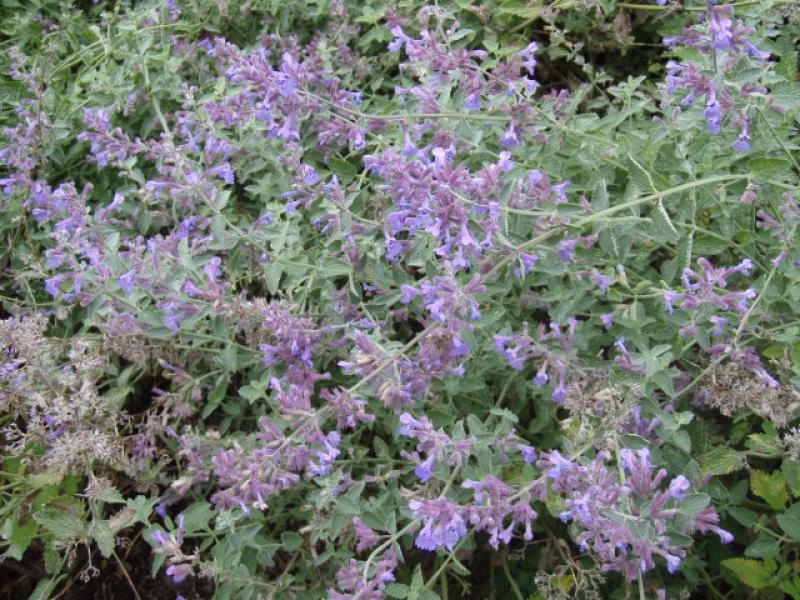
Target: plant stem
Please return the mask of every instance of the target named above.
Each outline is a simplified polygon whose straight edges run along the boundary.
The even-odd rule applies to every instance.
[[[502,565],[502,569],[517,600],[525,600],[519,588],[513,578],[508,567],[507,560],[503,560]]]

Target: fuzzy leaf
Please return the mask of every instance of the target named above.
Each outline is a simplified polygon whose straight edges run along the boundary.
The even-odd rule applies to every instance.
[[[800,541],[800,503],[795,503],[783,514],[778,515],[776,518],[778,523],[783,531],[789,536],[795,540]]]
[[[757,469],[752,469],[750,476],[750,482],[751,492],[755,495],[763,499],[775,510],[782,510],[789,498],[786,481],[782,473],[778,471],[768,474]]]
[[[770,586],[773,582],[773,575],[774,569],[770,569],[763,561],[739,558],[730,558],[722,561],[722,564],[734,572],[739,579],[747,585],[755,589],[761,589]]]
[[[107,521],[95,521],[92,526],[92,536],[96,543],[101,554],[105,558],[109,558],[115,549],[116,541],[114,534]]]
[[[704,455],[700,461],[700,465],[703,472],[712,475],[724,475],[732,473],[741,469],[745,466],[744,454],[728,447],[719,446]]]
[[[34,514],[34,520],[40,525],[55,535],[58,539],[67,540],[76,537],[80,537],[86,535],[86,524],[81,520],[69,513],[63,510],[53,509],[47,509]]]
[[[745,555],[752,558],[767,558],[765,557],[777,558],[780,550],[780,541],[777,539],[765,533],[760,533],[754,542],[749,545],[745,551]]]
[[[661,200],[659,200],[655,206],[651,214],[651,225],[650,232],[656,240],[665,243],[674,243],[680,238],[680,234],[674,225]]]

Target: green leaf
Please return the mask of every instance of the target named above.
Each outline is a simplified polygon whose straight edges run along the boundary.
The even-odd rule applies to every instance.
[[[793,496],[800,496],[800,462],[786,458],[781,465],[781,472],[783,473],[791,492]]]
[[[779,540],[763,532],[758,535],[755,541],[748,546],[745,550],[745,555],[752,558],[767,558],[765,557],[777,558],[780,550],[780,540]]]
[[[595,210],[602,210],[608,208],[609,204],[607,189],[607,184],[605,179],[600,179],[595,186],[592,198],[592,205]]]
[[[265,392],[264,388],[260,387],[257,382],[251,381],[250,383],[243,386],[239,389],[239,395],[247,400],[252,404],[256,401],[264,397]]]
[[[281,536],[281,541],[283,546],[285,550],[289,552],[293,552],[299,549],[303,544],[303,538],[298,534],[292,531],[284,531]]]
[[[778,515],[776,519],[782,530],[794,540],[800,541],[800,503],[795,503],[783,514]]]
[[[45,509],[34,514],[34,520],[40,525],[52,533],[58,538],[62,540],[66,540],[76,537],[83,537],[86,533],[86,523],[69,513],[63,510],[53,509]]]
[[[358,169],[351,163],[347,161],[335,158],[330,158],[328,161],[328,165],[331,170],[344,185],[354,179],[358,174]]]
[[[419,600],[420,596],[424,583],[421,567],[420,565],[417,565],[412,577],[412,580],[407,598],[410,600]]]
[[[699,493],[697,494],[691,494],[687,495],[681,504],[681,512],[687,515],[696,515],[706,508],[710,503],[711,498],[707,494]]]
[[[276,293],[279,287],[282,273],[282,269],[280,265],[276,263],[270,263],[266,269],[266,283],[268,292],[272,295]]]
[[[728,508],[728,513],[739,523],[746,527],[753,527],[757,521],[758,515],[754,511],[742,507],[734,506]]]
[[[144,524],[148,524],[148,520],[154,506],[158,503],[159,499],[157,498],[148,498],[142,495],[140,495],[133,499],[128,499],[126,504],[130,508],[134,510],[134,514],[132,522],[139,522]]]
[[[498,6],[499,11],[504,14],[511,15],[520,19],[533,20],[538,18],[545,9],[540,0],[533,2],[521,2],[518,0],[513,2],[504,3]]]
[[[649,447],[650,443],[647,439],[638,435],[632,434],[622,434],[619,438],[622,447],[636,450]]]
[[[183,511],[184,521],[184,527],[187,533],[191,533],[202,530],[207,530],[210,520],[216,513],[208,502],[202,501],[192,505]]]
[[[404,599],[408,597],[409,591],[409,586],[401,583],[391,583],[385,588],[385,592],[388,597],[393,598],[400,599]]]
[[[782,510],[789,498],[786,481],[783,475],[780,471],[776,471],[771,474],[765,472],[757,469],[752,469],[750,475],[750,487],[753,494],[763,499],[775,510]]]
[[[657,241],[664,243],[674,243],[680,238],[680,234],[674,225],[661,200],[659,199],[650,216],[651,220],[651,225],[650,232]]]
[[[45,546],[44,555],[44,560],[45,572],[49,575],[55,575],[61,572],[61,570],[64,564],[64,558],[49,544]]]
[[[94,521],[91,528],[92,532],[92,536],[95,541],[102,556],[106,558],[110,557],[114,550],[116,545],[116,539],[107,521]]]
[[[36,536],[38,528],[36,522],[30,521],[24,524],[14,523],[9,519],[7,522],[11,523],[11,532],[8,536],[9,545],[5,555],[19,561],[23,558],[25,551]],[[3,534],[5,538],[5,532]]]
[[[65,574],[53,579],[46,579],[39,581],[34,590],[29,597],[28,600],[48,600],[60,582],[68,576]]]
[[[202,412],[202,418],[205,419],[216,409],[224,398],[226,394],[229,383],[227,379],[224,379],[216,385],[208,395],[208,398]]]
[[[744,454],[728,447],[719,446],[704,455],[700,460],[700,466],[703,473],[714,475],[723,475],[732,473],[741,469],[745,466],[745,458]]]
[[[639,190],[647,193],[656,192],[658,191],[652,177],[645,167],[631,155],[628,153],[628,160],[626,165],[629,178]]]
[[[683,547],[687,547],[691,546],[694,542],[693,538],[690,536],[676,532],[669,532],[668,534],[670,545],[674,546]]]
[[[750,171],[753,176],[762,177],[770,177],[779,174],[788,172],[790,165],[788,159],[778,158],[757,157],[750,161]]]
[[[125,500],[120,492],[115,487],[103,490],[98,496],[98,499],[104,502],[112,504],[125,504]]]
[[[749,450],[763,454],[779,454],[783,449],[780,441],[776,435],[766,434],[750,434],[748,437],[747,446]]]
[[[732,558],[721,561],[723,565],[731,570],[745,584],[755,589],[761,589],[772,585],[774,568],[770,568],[763,561],[739,558]]]
[[[343,260],[331,258],[325,261],[325,262],[321,267],[321,274],[326,277],[335,277],[349,274],[352,270],[352,266]]]

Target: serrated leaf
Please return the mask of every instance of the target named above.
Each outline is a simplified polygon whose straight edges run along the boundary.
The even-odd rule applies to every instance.
[[[34,514],[34,519],[37,523],[60,539],[67,540],[76,537],[83,537],[86,533],[86,524],[76,517],[66,511],[55,509],[45,509]]]
[[[413,574],[411,584],[409,590],[408,597],[407,595],[408,600],[419,600],[420,596],[424,583],[421,567],[420,565],[417,565]]]
[[[44,560],[45,572],[49,575],[54,575],[60,572],[64,563],[64,558],[50,545],[46,545],[44,552]]]
[[[351,163],[347,161],[335,158],[328,158],[328,165],[331,170],[337,177],[341,183],[347,183],[353,180],[358,174],[358,169]]]
[[[646,448],[650,447],[650,442],[644,437],[634,434],[623,434],[618,438],[622,447],[635,450]]]
[[[687,495],[681,504],[681,512],[687,515],[696,515],[706,508],[710,503],[711,499],[709,495],[701,493],[691,494]]]
[[[203,419],[207,418],[219,405],[225,396],[226,394],[229,382],[226,378],[215,386],[208,395],[207,402],[203,408],[202,415]]]
[[[609,202],[607,188],[607,184],[605,179],[601,179],[595,186],[592,198],[592,206],[594,210],[602,210],[609,207]]]
[[[55,485],[61,482],[63,478],[63,473],[47,471],[45,472],[28,475],[26,478],[27,483],[34,489],[38,489],[47,485]]]
[[[795,503],[783,514],[778,515],[776,519],[782,530],[794,540],[800,541],[800,503]]]
[[[109,558],[115,549],[116,543],[115,536],[107,521],[95,521],[91,528],[92,536],[96,543],[101,554],[105,558]]]
[[[693,538],[690,536],[676,532],[669,532],[668,534],[670,545],[674,546],[683,547],[687,547],[691,546],[694,542]]]
[[[745,550],[745,555],[752,558],[764,558],[768,557],[773,558],[777,558],[780,550],[780,540],[762,532],[758,536],[755,541],[748,546]]]
[[[28,598],[28,600],[48,600],[51,596],[56,587],[61,581],[67,577],[67,575],[60,575],[59,577],[51,579],[44,579],[38,582],[34,590]]]
[[[791,492],[795,497],[800,496],[800,462],[786,458],[781,465],[781,472],[783,473]]]
[[[764,177],[770,177],[782,173],[787,173],[790,167],[788,159],[778,158],[758,157],[750,160],[750,171],[753,176]]]
[[[639,190],[648,193],[658,191],[652,177],[645,167],[631,155],[628,153],[628,160],[626,165],[629,178]]]
[[[407,598],[409,591],[409,586],[401,583],[391,583],[384,590],[386,595],[391,598],[402,599]]]
[[[158,503],[159,499],[157,498],[148,498],[140,494],[133,499],[127,499],[126,505],[134,511],[132,522],[139,522],[147,525],[147,523],[154,506]]]
[[[104,502],[114,504],[125,504],[125,500],[120,492],[115,487],[103,490],[98,496],[98,499]]]
[[[659,199],[650,216],[651,220],[650,232],[657,241],[664,243],[674,243],[680,238],[680,234],[674,225],[661,200]]]
[[[753,527],[757,521],[758,517],[757,513],[749,509],[736,506],[728,507],[728,514],[745,527]]]
[[[752,469],[750,473],[750,487],[753,494],[763,499],[775,510],[782,510],[789,498],[786,481],[783,475],[780,471],[776,471],[770,474],[757,469]]]
[[[745,466],[745,458],[744,454],[728,447],[721,446],[715,448],[703,456],[700,461],[700,466],[703,473],[714,475],[723,475],[732,473],[741,469]]]
[[[216,513],[208,502],[203,501],[194,504],[189,507],[182,513],[184,520],[184,528],[189,534],[200,530],[206,530],[211,519]]]
[[[352,266],[343,260],[331,258],[329,259],[321,266],[320,271],[323,276],[328,277],[335,277],[349,274],[352,270]]]
[[[37,523],[30,521],[24,524],[13,523],[10,535],[8,537],[9,546],[4,555],[19,561],[22,559],[26,550],[36,536],[37,532]]]
[[[512,3],[514,4],[504,3],[498,7],[501,13],[514,16],[523,19],[533,20],[538,18],[542,14],[544,7],[536,3],[518,2]]]
[[[722,564],[728,568],[745,584],[755,589],[761,589],[770,586],[773,581],[773,576],[774,569],[769,568],[763,561],[739,558],[730,558],[722,561]]]
[[[265,276],[266,280],[267,289],[271,295],[275,294],[279,288],[282,271],[281,266],[275,263],[267,265]]]
[[[749,450],[763,454],[779,454],[783,449],[780,441],[776,435],[768,434],[750,434],[748,437],[747,446]]]
[[[299,549],[303,544],[303,539],[300,535],[295,532],[291,531],[284,531],[281,536],[281,542],[285,550],[289,552],[293,552]]]

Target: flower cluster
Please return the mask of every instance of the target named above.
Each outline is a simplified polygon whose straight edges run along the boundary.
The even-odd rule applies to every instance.
[[[523,333],[519,335],[494,335],[494,351],[501,353],[512,368],[521,371],[528,360],[541,359],[533,381],[536,386],[543,386],[553,379],[552,371],[557,381],[551,395],[553,402],[562,403],[566,395],[569,355],[575,343],[578,320],[570,318],[567,323],[567,328],[565,332],[559,322],[551,322],[548,331],[542,323],[538,325],[535,339],[528,336],[528,322],[523,323]],[[553,342],[557,342],[557,346],[553,347]]]
[[[536,464],[543,470],[552,491],[564,497],[564,509],[561,514],[562,521],[575,523],[580,529],[577,540],[582,550],[592,552],[600,559],[603,571],[621,571],[630,581],[656,566],[654,558],[658,556],[664,560],[670,573],[676,572],[686,552],[672,542],[668,532],[677,527],[682,503],[686,501],[692,484],[683,476],[679,475],[671,480],[667,489],[661,489],[661,484],[668,475],[665,469],[656,470],[646,449],[636,451],[624,449],[619,451],[622,480],[605,466],[608,456],[601,453],[590,463],[582,464],[565,457],[556,451],[544,455]],[[715,532],[725,544],[733,540],[732,535],[718,527],[719,517],[710,506],[689,514],[683,533],[702,532]]]
[[[798,204],[795,199],[792,81],[780,82],[792,60],[773,65],[738,5],[709,3],[698,21],[667,40],[666,97],[659,109],[635,61],[586,61],[613,29],[617,45],[647,29],[656,7],[631,24],[626,7],[607,7],[588,18],[569,7],[418,6],[419,1],[361,6],[353,0],[336,0],[303,10],[243,1],[169,2],[106,10],[98,6],[37,14],[25,27],[46,31],[35,51],[10,51],[12,96],[25,95],[12,112],[0,107],[5,142],[0,150],[0,414],[7,451],[0,487],[10,498],[2,526],[5,555],[21,561],[35,531],[55,580],[53,552],[65,552],[65,566],[97,555],[73,550],[92,543],[108,559],[125,528],[145,527],[130,543],[149,542],[172,583],[188,587],[192,577],[211,579],[220,597],[244,597],[263,586],[269,596],[367,600],[445,592],[463,566],[449,558],[433,570],[424,553],[523,549],[545,572],[535,581],[568,594],[650,593],[661,569],[675,575],[690,551],[708,560],[707,544],[688,549],[697,533],[734,541],[721,517],[747,517],[745,510],[717,513],[710,495],[732,507],[740,493],[700,475],[706,463],[727,474],[752,453],[787,481],[771,508],[797,490],[773,432],[727,437],[723,418],[684,427],[710,407],[755,428],[763,417],[779,428],[792,426],[795,405]],[[755,155],[749,163],[694,134],[697,123],[717,136],[733,127],[732,148]],[[685,13],[664,8],[664,28],[680,25]],[[792,31],[776,33],[770,51],[790,46]],[[675,577],[669,593],[702,584]],[[691,392],[699,414],[677,411]],[[662,50],[636,43],[654,65]],[[97,39],[68,54],[89,31]],[[785,525],[780,517],[760,522],[764,529]],[[536,593],[530,575],[518,594]],[[82,477],[91,481],[86,494],[75,493]],[[475,597],[490,595],[474,577]],[[517,30],[502,28],[523,13]]]
[[[664,43],[671,48],[687,47],[711,56],[714,73],[691,61],[683,62],[669,61],[667,65],[666,92],[668,96],[679,90],[686,92],[680,104],[689,107],[697,99],[705,99],[704,114],[709,132],[719,134],[725,120],[740,129],[738,136],[732,145],[734,150],[742,152],[750,150],[750,119],[746,102],[749,96],[767,94],[767,87],[752,84],[740,85],[727,81],[726,76],[735,66],[741,55],[762,63],[769,59],[769,53],[760,50],[747,39],[755,30],[744,25],[742,21],[733,19],[734,7],[729,5],[718,6],[714,0],[708,0],[708,10],[701,14],[699,27],[685,27],[682,34],[664,39]]]

